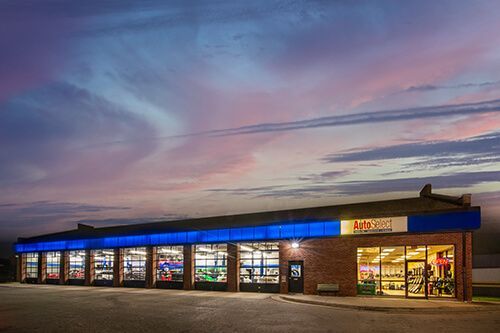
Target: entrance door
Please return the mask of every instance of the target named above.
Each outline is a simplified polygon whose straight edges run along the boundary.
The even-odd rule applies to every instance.
[[[425,268],[425,260],[406,260],[406,297],[411,298],[427,298],[427,292],[426,288],[427,282]]]
[[[289,261],[289,270],[288,274],[289,284],[288,291],[292,293],[303,293],[303,261]]]

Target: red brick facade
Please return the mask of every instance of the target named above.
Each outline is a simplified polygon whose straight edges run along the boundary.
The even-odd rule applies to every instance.
[[[123,250],[121,249],[114,249],[114,253],[113,274],[113,287],[123,287],[123,283],[124,279],[123,277],[124,269],[123,254]]]
[[[239,291],[239,250],[237,245],[230,242],[227,246],[227,254],[228,252],[227,261],[227,280],[228,286],[227,291],[234,292]]]
[[[184,261],[183,264],[184,273],[183,280],[183,290],[189,290],[194,289],[194,275],[195,277],[194,270],[194,245],[184,245],[183,254]]]
[[[288,260],[304,260],[304,294],[316,294],[317,283],[339,283],[339,296],[356,296],[357,270],[357,247],[429,245],[455,245],[455,286],[457,299],[470,301],[472,293],[472,237],[471,232],[461,233],[411,234],[399,235],[378,235],[346,236],[330,238],[302,240],[298,249],[292,249],[290,241],[280,241],[280,275],[286,277],[288,273]],[[280,293],[288,293],[288,279],[281,279]],[[466,294],[464,299],[464,282],[463,268],[465,266]],[[466,257],[464,262],[463,241],[464,237],[466,246],[465,251]]]
[[[451,232],[449,233],[432,233],[413,234],[346,236],[327,238],[305,239],[300,242],[300,247],[296,249],[291,247],[291,240],[280,241],[280,293],[288,293],[288,262],[294,260],[304,261],[304,294],[316,294],[317,283],[339,283],[339,296],[356,296],[357,272],[357,247],[436,245],[454,245],[455,275],[456,296],[458,300],[470,301],[472,294],[472,232]],[[239,252],[237,244],[228,244],[227,277],[227,291],[239,291]],[[183,289],[189,290],[194,289],[194,249],[192,245],[184,245],[184,278]],[[146,265],[146,287],[151,288],[155,286],[156,252],[154,247],[148,247]],[[114,249],[114,275],[113,286],[118,287],[123,286],[123,249]],[[86,249],[85,272],[85,285],[92,285],[94,274],[94,260],[92,251]],[[46,252],[39,252],[38,283],[45,283],[46,275]],[[68,278],[68,251],[61,251],[61,275],[60,284],[66,283]],[[21,282],[25,281],[22,255],[19,255],[19,267]],[[464,296],[464,280],[466,287]]]

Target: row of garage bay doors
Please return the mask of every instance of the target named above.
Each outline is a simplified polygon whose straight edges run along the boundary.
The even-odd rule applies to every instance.
[[[63,252],[55,251],[41,253],[35,252],[23,254],[23,274],[25,282],[38,282],[42,280],[47,283],[61,283],[61,265],[66,259],[68,284],[85,284],[86,270],[91,273],[91,284],[98,286],[112,286],[117,271],[114,267],[117,261],[115,257],[118,253],[113,249],[97,249],[89,251],[79,250]],[[260,242],[258,243],[238,243],[237,248],[239,269],[239,290],[244,291],[256,291],[279,292],[279,242]],[[228,265],[229,257],[227,244],[203,244],[194,246],[194,281],[195,289],[220,290],[227,290]],[[185,276],[184,272],[185,262],[183,246],[158,246],[153,249],[153,261],[155,286],[161,288],[182,289]],[[148,258],[147,248],[143,247],[124,248],[119,251],[122,278],[124,286],[140,287],[145,286]],[[44,261],[40,260],[40,255],[44,255]],[[91,259],[86,258],[88,254]]]

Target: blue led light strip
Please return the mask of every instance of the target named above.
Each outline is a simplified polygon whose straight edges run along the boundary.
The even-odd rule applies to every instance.
[[[297,238],[310,238],[340,236],[340,221],[323,221],[321,222],[315,222],[271,225],[240,228],[215,229],[211,230],[178,232],[143,235],[109,237],[90,239],[71,240],[47,242],[28,243],[15,245],[15,251],[19,253],[26,252],[65,250],[95,249],[125,247],[148,246],[184,244],[196,244],[216,242],[229,242],[263,240],[273,240]]]

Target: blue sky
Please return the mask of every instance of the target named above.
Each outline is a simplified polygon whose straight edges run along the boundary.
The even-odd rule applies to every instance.
[[[473,192],[473,203],[483,205],[483,241],[492,249],[500,232],[500,5],[493,1],[168,1],[86,1],[0,1],[0,214],[1,242],[7,243],[24,236],[71,228],[79,221],[101,225],[270,210],[414,196],[429,181],[438,192],[456,195]]]

